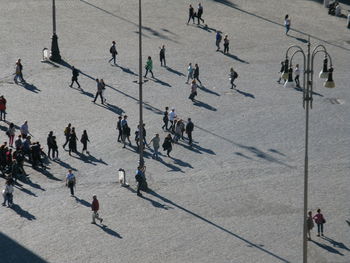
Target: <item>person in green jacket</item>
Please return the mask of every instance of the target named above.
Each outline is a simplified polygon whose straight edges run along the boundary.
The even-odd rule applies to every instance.
[[[146,78],[149,71],[152,75],[152,78],[154,78],[153,72],[152,71],[153,67],[153,63],[151,58],[149,55],[148,57],[145,68],[146,70],[145,76],[144,77]]]

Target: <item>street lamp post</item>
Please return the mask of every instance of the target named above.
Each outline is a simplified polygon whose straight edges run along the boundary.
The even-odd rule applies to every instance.
[[[58,42],[58,38],[56,34],[56,21],[55,0],[52,0],[52,9],[53,27],[53,33],[51,47],[51,55],[50,59],[56,62],[60,62],[61,61],[60,50],[59,52]]]
[[[314,58],[316,54],[322,52],[325,56],[325,63],[327,63],[327,57],[330,61],[330,70],[324,67],[319,76],[322,78],[328,77],[327,81],[324,83],[324,87],[329,88],[334,88],[335,86],[332,74],[333,70],[331,58],[324,45],[317,45],[310,53],[310,37],[309,39],[307,49],[307,55],[300,46],[296,45],[291,46],[287,49],[286,54],[286,61],[290,60],[290,64],[285,66],[289,68],[290,75],[292,72],[292,62],[293,58],[297,53],[301,53],[303,56],[304,69],[303,78],[303,106],[306,111],[305,136],[305,149],[304,172],[304,199],[303,222],[303,263],[307,263],[307,230],[308,186],[308,144],[309,122],[309,109],[312,109],[313,82],[314,64]],[[293,53],[289,59],[288,52],[292,49],[297,49]],[[286,79],[286,75],[282,74],[285,79]]]
[[[144,144],[143,137],[143,102],[142,83],[143,85],[142,74],[142,15],[141,0],[139,0],[139,166],[143,167],[144,165],[143,148]]]

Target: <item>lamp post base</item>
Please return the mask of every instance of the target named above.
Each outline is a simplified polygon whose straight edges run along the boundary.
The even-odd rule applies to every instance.
[[[58,38],[56,34],[53,34],[52,38],[51,51],[51,56],[50,58],[52,61],[59,62],[61,61],[60,50],[59,52],[58,42]]]

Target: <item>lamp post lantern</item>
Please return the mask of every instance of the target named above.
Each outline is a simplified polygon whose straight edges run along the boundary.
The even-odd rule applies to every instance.
[[[293,56],[300,52],[303,56],[304,67],[303,80],[303,106],[306,110],[305,129],[305,148],[304,171],[304,199],[303,222],[303,263],[307,263],[307,230],[308,186],[308,144],[309,122],[309,109],[312,109],[313,82],[314,66],[314,59],[317,53],[324,52],[325,58],[323,68],[320,74],[320,78],[327,78],[327,80],[324,84],[324,87],[329,88],[334,88],[335,86],[332,75],[333,71],[332,60],[324,45],[317,45],[310,53],[310,36],[307,47],[307,51],[306,55],[304,51],[299,45],[294,45],[289,47],[286,52],[286,56],[285,60],[290,62],[289,69],[293,68],[292,67]],[[296,49],[293,53],[289,60],[288,54],[291,49]],[[330,67],[331,68],[327,69],[327,57],[330,62]],[[288,68],[288,64],[284,66]]]
[[[52,0],[52,9],[53,27],[53,31],[51,47],[51,55],[50,59],[56,62],[60,62],[61,61],[60,50],[59,52],[58,42],[58,38],[56,32],[56,15],[55,0]]]

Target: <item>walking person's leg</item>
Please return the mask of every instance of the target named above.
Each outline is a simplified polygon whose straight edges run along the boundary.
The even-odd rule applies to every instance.
[[[192,143],[192,132],[188,132],[189,145],[193,144]]]
[[[317,229],[318,233],[317,236],[319,237],[320,236],[321,224],[317,224]]]
[[[148,71],[148,70],[147,68],[144,76],[145,77],[147,77]]]
[[[320,224],[321,228],[320,226],[321,234],[321,236],[325,236],[323,234],[323,224]]]
[[[152,76],[153,79],[154,77],[152,70],[149,70]]]
[[[78,88],[80,88],[80,84],[79,84],[78,80],[75,80],[76,84],[77,82]]]
[[[90,223],[95,224],[96,224],[96,220],[95,222],[96,217],[96,213],[94,210],[92,213],[92,222]]]

